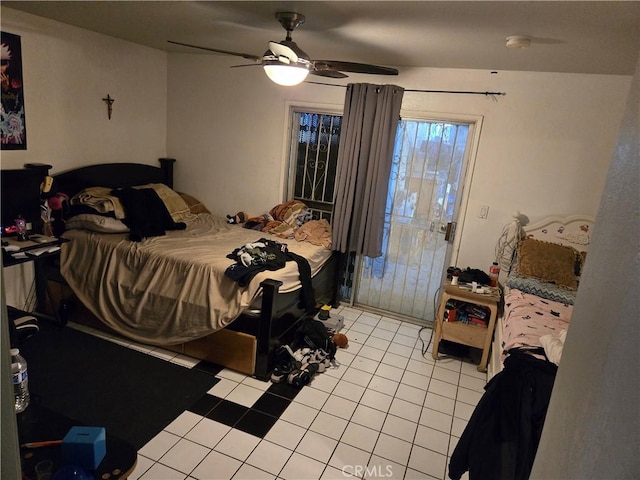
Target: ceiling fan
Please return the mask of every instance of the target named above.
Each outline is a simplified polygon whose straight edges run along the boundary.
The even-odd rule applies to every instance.
[[[333,78],[346,78],[347,76],[344,72],[383,75],[398,75],[398,69],[375,65],[331,60],[313,60],[292,40],[291,33],[305,21],[305,15],[293,12],[277,12],[275,17],[287,32],[285,40],[278,42],[270,41],[268,50],[261,56],[224,50],[201,46],[188,44],[170,40],[167,41],[173,44],[241,57],[254,61],[254,65],[262,65],[269,78],[276,83],[287,86],[297,85],[303,81],[309,73],[319,76]]]

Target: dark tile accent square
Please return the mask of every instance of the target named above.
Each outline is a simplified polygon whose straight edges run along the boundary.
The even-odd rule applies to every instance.
[[[206,415],[206,417],[232,427],[236,424],[241,417],[249,410],[249,408],[224,399],[222,399],[217,406]]]
[[[196,364],[193,368],[210,374],[214,376],[222,371],[224,367],[207,361],[201,361]]]
[[[241,418],[239,422],[235,424],[234,428],[238,429],[245,432],[260,438],[264,438],[264,437],[276,422],[277,418],[252,409],[251,409]]]
[[[273,384],[267,389],[267,392],[286,398],[290,400],[293,400],[300,390],[300,388],[292,386],[285,382],[281,383]]]
[[[223,400],[220,398],[209,394],[205,394],[198,400],[193,403],[187,410],[193,413],[200,415],[205,416],[219,404]]]
[[[253,404],[252,409],[277,417],[281,415],[291,402],[289,399],[266,392]]]

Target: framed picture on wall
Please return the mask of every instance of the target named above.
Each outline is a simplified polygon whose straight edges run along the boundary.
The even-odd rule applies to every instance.
[[[20,36],[0,31],[0,58],[1,100],[0,123],[0,149],[5,150],[26,150],[26,129],[23,86],[21,46]]]

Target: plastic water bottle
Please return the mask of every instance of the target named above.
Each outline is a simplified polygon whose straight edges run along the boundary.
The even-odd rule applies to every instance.
[[[10,349],[11,359],[11,367],[15,401],[15,409],[16,413],[21,413],[28,407],[30,400],[30,396],[28,386],[28,381],[27,362],[20,354],[18,349]]]
[[[489,270],[490,284],[491,287],[497,287],[498,285],[498,279],[500,271],[499,265],[497,262],[493,262],[493,264],[491,265]]]

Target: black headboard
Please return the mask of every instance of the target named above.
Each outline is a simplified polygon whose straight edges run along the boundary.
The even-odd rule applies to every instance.
[[[145,164],[131,163],[111,163],[90,165],[54,174],[54,187],[56,191],[64,193],[71,197],[85,188],[96,186],[116,188],[130,187],[150,183],[163,183],[173,189],[173,164],[176,159],[168,158],[159,158],[160,166],[158,167]]]
[[[0,171],[1,183],[0,194],[1,198],[0,213],[1,233],[5,236],[6,229],[15,225],[15,220],[20,214],[31,226],[31,232],[42,233],[43,223],[41,216],[41,203],[40,187],[51,166],[43,164],[28,164],[22,169],[4,169]]]

